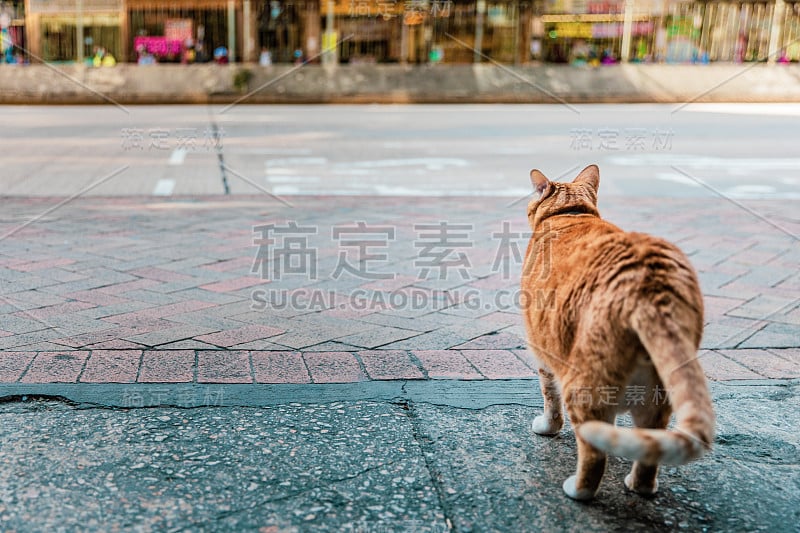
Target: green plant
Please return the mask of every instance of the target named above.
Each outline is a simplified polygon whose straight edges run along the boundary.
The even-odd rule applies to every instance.
[[[243,92],[247,89],[249,84],[253,77],[253,72],[248,69],[240,69],[234,74],[233,81],[233,85],[239,92]]]

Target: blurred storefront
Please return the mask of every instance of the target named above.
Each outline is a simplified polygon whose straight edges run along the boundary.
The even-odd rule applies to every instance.
[[[45,61],[82,61],[95,55],[97,49],[102,48],[115,57],[122,57],[123,45],[124,12],[122,0],[26,0],[26,28],[28,47],[32,59],[40,58]]]
[[[209,0],[0,0],[0,26],[6,21],[4,42],[30,51],[32,60],[59,61],[81,61],[91,57],[99,47],[122,61],[157,62],[228,62],[293,63],[327,61],[345,64],[394,63],[424,64],[497,62],[505,64],[522,64],[534,61],[595,65],[618,62],[796,61],[800,60],[800,3],[783,0],[746,1],[726,0]],[[320,57],[327,45],[332,51]]]
[[[21,63],[29,59],[24,52],[27,48],[25,28],[25,18],[24,1],[6,1],[0,2],[0,64],[5,63],[10,64]]]

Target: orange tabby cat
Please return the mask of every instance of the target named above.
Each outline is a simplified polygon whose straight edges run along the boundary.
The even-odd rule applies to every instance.
[[[703,301],[696,274],[685,255],[674,245],[646,234],[625,232],[600,218],[597,208],[599,169],[593,165],[583,170],[572,183],[553,183],[537,170],[530,172],[537,197],[528,204],[528,219],[533,232],[526,254],[521,289],[529,297],[523,310],[530,346],[540,360],[540,381],[545,411],[533,421],[533,430],[540,435],[555,435],[563,427],[562,396],[576,433],[578,448],[577,472],[563,483],[563,489],[570,498],[584,500],[594,497],[606,467],[606,452],[635,461],[624,485],[641,494],[656,493],[658,464],[681,464],[700,457],[713,443],[714,414],[704,374],[696,358],[703,327]],[[617,413],[630,411],[636,428],[618,428],[614,424]],[[672,430],[665,430],[674,408],[678,425]]]

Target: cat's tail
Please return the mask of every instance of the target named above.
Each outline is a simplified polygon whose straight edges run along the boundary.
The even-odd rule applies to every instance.
[[[715,417],[703,370],[697,359],[697,345],[690,337],[690,324],[676,323],[674,313],[668,321],[656,307],[645,304],[637,309],[632,316],[631,325],[650,355],[676,416],[677,425],[672,430],[624,428],[597,421],[586,422],[577,428],[579,435],[593,446],[610,454],[649,464],[683,464],[698,458],[711,448],[714,433]]]

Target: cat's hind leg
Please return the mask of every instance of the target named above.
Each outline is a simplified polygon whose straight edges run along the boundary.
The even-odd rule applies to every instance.
[[[665,429],[668,425],[671,413],[671,407],[668,401],[660,402],[656,401],[633,407],[631,411],[631,416],[636,427],[654,429]],[[657,475],[658,471],[658,465],[647,465],[635,460],[631,470],[624,480],[625,486],[630,490],[643,495],[654,495],[658,489]]]
[[[578,451],[578,462],[575,474],[567,479],[562,486],[563,490],[570,498],[578,500],[588,500],[594,497],[598,489],[605,471],[607,457],[605,453],[595,448],[581,438],[576,431],[576,440]],[[614,424],[616,415],[614,406],[605,404],[596,392],[604,389],[596,384],[584,386],[574,382],[568,387],[564,387],[564,391],[568,413],[573,427],[577,427],[588,421],[595,420]],[[576,398],[583,398],[579,402]]]
[[[532,429],[536,434],[549,436],[557,434],[562,428],[564,421],[562,411],[561,397],[558,383],[554,375],[549,369],[545,368],[541,365],[539,369],[539,374],[540,386],[544,402],[544,410],[543,414],[535,417],[532,423]]]

